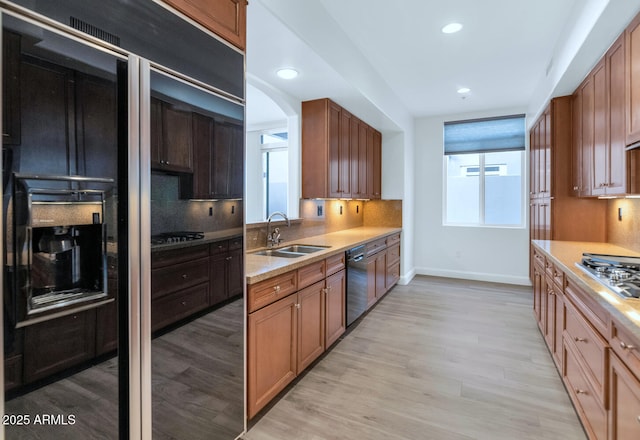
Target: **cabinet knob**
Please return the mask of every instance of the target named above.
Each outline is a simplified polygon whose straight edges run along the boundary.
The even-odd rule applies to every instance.
[[[298,303],[296,303],[295,306],[295,308],[300,309],[301,307],[302,306]]]
[[[579,190],[579,187],[578,186],[574,186],[573,189],[575,191]]]
[[[633,345],[629,345],[627,344],[623,341],[620,342],[620,347],[624,350],[631,350],[637,348]]]
[[[584,338],[576,337],[574,338],[576,342],[586,342],[588,341]]]
[[[577,389],[575,390],[576,394],[582,394],[586,395],[589,393],[586,391],[581,389]]]
[[[636,420],[639,424],[640,422],[640,415],[636,417],[638,418]]]
[[[226,256],[226,260],[229,261],[232,259],[232,256],[228,256],[227,258]]]
[[[281,288],[278,284],[277,286],[274,286],[274,290],[277,295],[280,292]]]
[[[186,306],[187,304],[187,302],[186,301],[182,301],[181,304],[182,306]]]
[[[188,277],[188,275],[186,274],[182,274],[182,278],[185,279],[189,278]]]

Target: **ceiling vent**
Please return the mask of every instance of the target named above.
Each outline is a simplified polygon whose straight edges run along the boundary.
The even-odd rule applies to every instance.
[[[88,23],[75,17],[71,16],[70,19],[70,26],[77,30],[97,38],[111,44],[120,47],[120,38],[117,36]]]

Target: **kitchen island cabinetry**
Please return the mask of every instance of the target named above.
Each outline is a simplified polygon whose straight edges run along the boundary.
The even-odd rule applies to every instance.
[[[324,99],[302,102],[302,198],[362,198],[379,199],[381,195],[381,134],[331,100]]]
[[[600,292],[600,288],[592,287],[600,293],[591,292],[588,287],[583,286],[581,270],[574,266],[575,258],[588,249],[583,249],[584,243],[558,243],[555,249],[561,257],[557,258],[534,246],[534,313],[572,401],[590,440],[623,440],[640,438],[640,350],[640,339],[633,325],[621,324],[621,316],[635,316],[634,312],[613,293]],[[554,295],[541,299],[550,283],[555,289]],[[596,252],[616,254],[617,250],[601,249]],[[551,336],[550,323],[555,321],[555,338]],[[620,316],[611,306],[623,308]],[[556,359],[556,353],[561,353],[560,362]]]
[[[221,37],[238,48],[244,51],[246,43],[246,16],[247,0],[163,0],[166,4],[170,5],[188,17]]]

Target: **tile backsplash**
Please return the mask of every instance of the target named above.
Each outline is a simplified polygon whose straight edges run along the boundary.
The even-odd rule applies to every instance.
[[[304,238],[362,226],[402,227],[402,201],[398,200],[371,201],[353,200],[300,200],[300,219],[293,220],[288,228],[280,217],[274,218],[271,226],[280,228],[282,239],[286,241],[299,240]],[[246,242],[247,249],[254,249],[266,246],[267,222],[247,224]]]
[[[243,200],[221,200],[217,201],[211,200],[204,201],[200,200],[194,201],[179,199],[179,178],[175,176],[156,173],[152,173],[151,180],[152,191],[151,196],[151,228],[152,234],[158,234],[163,232],[184,231],[198,231],[209,232],[227,229],[242,227],[243,223]]]
[[[613,199],[608,201],[607,218],[607,242],[640,252],[640,199]],[[618,217],[621,213],[621,219]]]

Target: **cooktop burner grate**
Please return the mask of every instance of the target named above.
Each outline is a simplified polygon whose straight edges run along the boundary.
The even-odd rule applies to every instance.
[[[205,238],[204,237],[204,232],[186,231],[173,231],[175,232],[160,233],[162,234],[152,235],[151,240],[152,245],[177,243],[201,239]]]

